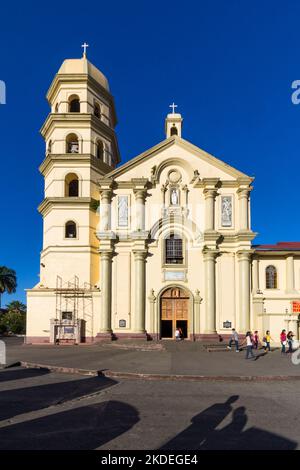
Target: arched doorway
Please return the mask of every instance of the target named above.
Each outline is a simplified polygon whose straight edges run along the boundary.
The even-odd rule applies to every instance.
[[[171,287],[163,292],[160,299],[160,306],[161,338],[174,338],[176,328],[181,328],[183,333],[184,339],[188,337],[189,302],[190,298],[188,293],[184,289],[177,287]]]

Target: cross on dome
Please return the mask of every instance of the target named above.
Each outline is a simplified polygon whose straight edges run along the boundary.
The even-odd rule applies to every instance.
[[[83,48],[83,57],[86,58],[86,51],[88,46],[89,48],[89,45],[85,42],[83,42],[85,43],[80,46]]]

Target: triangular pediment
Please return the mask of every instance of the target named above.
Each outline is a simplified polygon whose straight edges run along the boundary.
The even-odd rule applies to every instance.
[[[249,180],[250,183],[253,178],[238,170],[187,141],[177,136],[173,136],[166,139],[122,165],[106,175],[105,178],[111,178],[115,180],[120,180],[129,179],[136,176],[138,172],[140,177],[148,177],[151,167],[167,162],[169,158],[171,163],[175,158],[177,162],[182,161],[185,165],[189,165],[192,171],[198,170],[202,177],[218,177],[222,180]]]

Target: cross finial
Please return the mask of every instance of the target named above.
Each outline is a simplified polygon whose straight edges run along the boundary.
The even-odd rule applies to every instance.
[[[169,104],[169,107],[172,108],[172,114],[175,114],[175,108],[179,107],[173,102],[170,106]]]
[[[80,46],[83,48],[83,57],[86,58],[86,51],[88,46],[89,48],[89,45],[85,42],[83,42],[85,43]]]

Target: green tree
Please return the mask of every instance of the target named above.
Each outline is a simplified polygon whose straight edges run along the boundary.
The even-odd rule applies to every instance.
[[[9,312],[13,312],[22,314],[26,314],[26,310],[27,308],[25,304],[19,301],[15,300],[16,301],[12,301],[6,305],[6,307]]]
[[[11,332],[15,334],[21,334],[25,333],[26,319],[26,315],[25,313],[21,313],[17,311],[8,311],[8,312],[0,316],[0,332],[4,333]]]
[[[5,292],[10,293],[14,293],[16,290],[17,285],[17,281],[16,272],[12,269],[8,268],[5,266],[0,266],[0,308],[1,306],[1,295]]]

